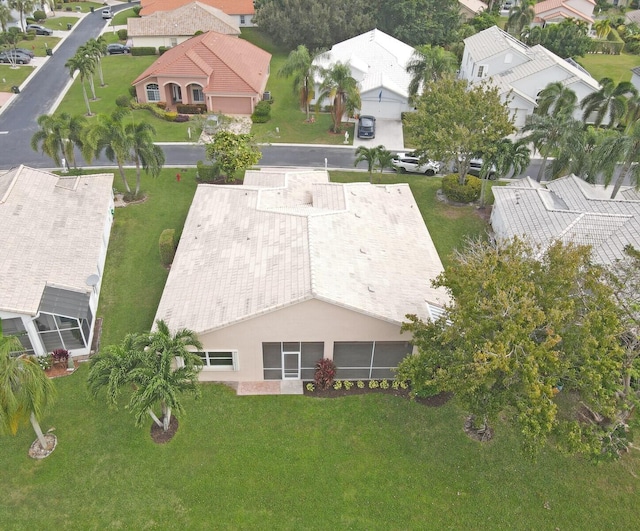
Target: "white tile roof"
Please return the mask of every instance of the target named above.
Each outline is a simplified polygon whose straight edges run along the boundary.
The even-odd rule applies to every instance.
[[[468,51],[475,62],[483,61],[500,53],[511,49],[525,55],[529,48],[523,43],[519,41],[514,37],[496,26],[493,26],[464,39],[465,49]]]
[[[339,184],[329,182],[327,172],[247,172],[244,186],[199,185],[194,198],[156,316],[166,320],[172,329],[184,327],[203,333],[286,306],[314,298],[395,323],[402,323],[407,313],[414,313],[426,319],[448,300],[445,290],[432,288],[429,282],[444,269],[408,185],[373,186],[368,183]]]
[[[35,315],[46,284],[88,293],[91,289],[86,283],[87,276],[96,273],[103,242],[103,235],[112,201],[113,174],[102,174],[77,177],[60,177],[52,173],[20,166],[0,176],[0,283],[0,310]]]
[[[504,187],[494,187],[495,206],[505,223],[502,227],[493,227],[499,232],[498,236],[509,238],[516,236],[527,238],[531,241],[544,247],[557,240],[592,246],[594,259],[600,263],[610,263],[623,256],[623,248],[629,244],[640,249],[640,195],[635,190],[626,188],[621,190],[615,200],[610,199],[611,188],[605,188],[601,185],[591,185],[572,175],[549,182],[545,187],[527,178]]]

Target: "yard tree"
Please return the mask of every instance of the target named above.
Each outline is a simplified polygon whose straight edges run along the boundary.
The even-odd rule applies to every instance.
[[[2,32],[7,32],[8,23],[13,22],[13,18],[11,14],[11,10],[8,5],[0,2],[0,27],[2,30]]]
[[[165,162],[165,155],[163,149],[152,141],[155,134],[155,129],[150,123],[142,121],[143,122],[130,122],[125,127],[125,133],[131,138],[131,155],[136,167],[136,185],[134,196],[138,196],[140,191],[141,179],[141,168],[153,177],[158,177]]]
[[[38,151],[41,147],[41,151],[52,159],[56,165],[61,166],[61,161],[64,156],[69,166],[75,166],[75,147],[81,148],[83,143],[83,135],[86,125],[86,119],[82,116],[73,116],[66,113],[61,113],[54,115],[42,115],[38,117],[37,122],[40,128],[32,137],[31,142],[31,146],[34,151]]]
[[[70,76],[73,78],[76,71],[78,71],[84,99],[87,111],[87,116],[91,116],[92,114],[86,89],[85,82],[88,79],[92,80],[93,73],[95,68],[95,60],[90,57],[85,57],[85,55],[76,53],[75,55],[68,59],[65,65],[69,70]]]
[[[350,67],[346,64],[338,62],[321,72],[322,80],[319,88],[318,105],[322,102],[326,100],[331,103],[331,113],[333,121],[333,132],[338,134],[341,130],[342,118],[348,112],[361,107],[361,100],[357,81],[352,77]]]
[[[423,94],[416,99],[417,111],[407,115],[406,124],[421,156],[448,162],[458,162],[459,184],[464,184],[471,159],[479,154],[491,152],[497,142],[514,131],[508,108],[501,100],[496,88],[481,84],[470,85],[464,80],[447,77],[426,84]]]
[[[622,131],[618,130],[613,131],[611,136],[604,139],[597,148],[594,155],[596,163],[603,172],[605,185],[609,185],[614,180],[611,198],[615,198],[625,180],[640,189],[640,121],[636,121]]]
[[[539,44],[562,58],[577,57],[583,56],[591,50],[592,40],[588,33],[588,27],[570,19],[557,24],[550,24],[545,27],[533,27],[523,32],[522,39],[525,44],[532,46]]]
[[[359,146],[355,152],[356,158],[354,162],[354,166],[363,161],[367,161],[367,166],[369,177],[369,182],[373,183],[373,173],[375,169],[379,169],[380,173],[387,167],[390,167],[393,156],[391,152],[386,149],[382,144],[371,148],[364,146]]]
[[[245,170],[258,163],[261,157],[261,153],[254,140],[253,136],[249,134],[237,134],[227,131],[220,131],[215,134],[212,141],[205,146],[207,157],[219,166],[227,181],[234,180],[236,172]]]
[[[413,56],[406,67],[407,72],[412,76],[408,88],[410,97],[415,96],[425,84],[431,81],[436,81],[446,75],[451,75],[455,74],[458,63],[456,56],[452,53],[439,46],[424,45],[416,48]]]
[[[577,95],[573,90],[562,83],[562,82],[550,82],[539,94],[537,100],[537,105],[534,111],[537,114],[562,114],[572,116],[577,104]]]
[[[103,87],[105,86],[102,64],[102,58],[107,52],[107,43],[103,36],[101,36],[96,39],[92,37],[82,48],[83,52],[86,53],[95,59],[100,81],[100,86]]]
[[[9,7],[15,10],[19,13],[19,20],[20,26],[23,32],[25,29],[25,13],[31,13],[37,4],[36,0],[8,0]]]
[[[619,405],[618,394],[621,388],[622,349],[619,342],[621,326],[611,287],[605,282],[603,270],[591,262],[590,248],[554,243],[543,250],[516,239],[508,242],[468,242],[467,247],[454,255],[451,266],[435,280],[434,285],[448,289],[453,301],[447,308],[446,317],[436,322],[425,323],[412,315],[403,328],[412,332],[419,354],[400,364],[398,377],[410,379],[418,392],[433,394],[439,391],[451,391],[471,417],[474,428],[484,431],[500,417],[515,425],[525,452],[534,456],[553,436],[564,449],[600,456],[609,451],[608,438],[611,426],[606,419],[615,418]],[[577,412],[571,407],[576,401],[593,414],[592,421],[579,422]]]
[[[630,82],[621,82],[617,84],[610,78],[606,77],[600,80],[601,89],[584,97],[581,103],[581,107],[583,110],[583,121],[587,121],[595,113],[594,126],[600,126],[607,119],[609,128],[616,127],[625,116],[627,112],[627,104],[629,98],[637,96],[638,92],[634,85]]]
[[[300,106],[305,110],[307,121],[310,119],[310,103],[314,96],[314,81],[315,77],[319,72],[319,67],[314,65],[314,61],[322,52],[319,51],[311,53],[305,45],[299,45],[296,49],[290,52],[284,64],[278,71],[278,76],[283,77],[293,77],[293,90],[299,96]]]
[[[483,179],[481,190],[480,202],[483,207],[485,203],[487,181],[486,177],[494,166],[497,179],[505,177],[511,173],[515,176],[525,171],[529,165],[531,157],[531,153],[525,142],[520,141],[514,142],[508,138],[502,138],[484,158],[480,174]]]
[[[535,16],[534,5],[536,0],[521,0],[518,5],[513,5],[509,12],[508,18],[505,27],[506,31],[517,37],[519,37],[523,30],[531,24]]]

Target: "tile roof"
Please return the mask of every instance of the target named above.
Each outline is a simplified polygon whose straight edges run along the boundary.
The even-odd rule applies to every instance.
[[[459,4],[461,4],[471,12],[477,14],[487,9],[487,5],[483,2],[479,0],[458,0]]]
[[[330,182],[326,171],[247,171],[244,186],[199,185],[185,224],[179,246],[156,315],[167,321],[171,328],[187,327],[201,334],[287,306],[314,298],[395,323],[402,323],[407,313],[414,313],[428,320],[448,299],[447,292],[430,286],[430,281],[444,270],[408,184],[374,186],[367,183],[338,184]]]
[[[219,9],[228,15],[253,15],[255,12],[253,0],[198,0],[203,3]],[[140,16],[146,16],[158,11],[171,11],[186,4],[193,2],[193,0],[141,0],[141,7]]]
[[[493,26],[464,39],[465,48],[476,62],[485,60],[498,54],[504,51],[511,50],[518,52],[521,54],[527,54],[529,47],[509,34],[496,26]]]
[[[62,287],[81,292],[91,292],[85,280],[97,271],[107,216],[112,203],[113,174],[101,174],[76,177],[60,177],[51,173],[23,166],[19,166],[0,176],[0,250],[0,310],[33,315],[37,313],[45,285]]]
[[[240,35],[239,27],[233,18],[218,9],[202,3],[198,1],[189,3],[170,11],[157,11],[150,15],[138,18],[134,17],[127,19],[127,29],[129,37],[151,36],[182,36],[193,35],[198,31],[210,31],[230,35]]]
[[[634,10],[630,11],[625,12],[625,22],[628,23],[633,23],[640,24],[640,10]]]
[[[610,263],[623,256],[623,248],[629,244],[640,249],[640,194],[632,188],[623,188],[616,199],[610,199],[610,191],[601,185],[590,185],[573,174],[547,183],[546,187],[527,178],[504,187],[494,187],[495,208],[506,222],[506,227],[494,227],[501,237],[524,236],[543,247],[558,239],[591,246],[595,260],[600,263]]]
[[[204,91],[210,93],[241,93],[252,94],[261,92],[269,72],[270,54],[245,40],[213,32],[208,32],[192,38],[168,50],[161,56],[132,83],[134,85],[151,77],[164,76],[197,78],[205,76],[209,83],[204,87]]]
[[[593,7],[597,4],[592,0],[582,0],[591,4],[591,8],[588,12],[579,10],[570,5],[570,0],[545,0],[534,5],[535,18],[541,20],[549,20],[554,18],[557,16],[563,16],[566,18],[580,18],[590,23],[594,23],[593,14]]]

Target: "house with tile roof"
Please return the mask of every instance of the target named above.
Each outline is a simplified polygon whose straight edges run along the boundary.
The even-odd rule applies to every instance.
[[[466,20],[469,20],[474,17],[481,13],[487,9],[487,4],[479,0],[458,0],[460,12],[461,16]]]
[[[131,83],[136,89],[139,102],[165,102],[168,108],[174,108],[177,103],[205,104],[208,111],[229,114],[251,114],[256,106],[262,99],[269,75],[271,55],[245,40],[213,32],[208,32],[192,38],[168,50]]]
[[[406,66],[415,52],[414,48],[377,29],[370,31],[334,45],[331,49],[316,60],[316,64],[325,69],[338,62],[349,65],[352,77],[358,82],[362,103],[360,113],[388,119],[400,120],[402,112],[410,111],[408,87],[411,77],[406,71]],[[316,85],[316,90],[322,80],[318,79]],[[315,98],[311,103],[316,104]],[[330,105],[329,101],[323,104]]]
[[[195,331],[203,344],[201,381],[256,382],[313,379],[314,365],[321,358],[332,358],[338,368],[337,379],[393,378],[392,368],[412,350],[410,335],[399,331],[407,313],[427,320],[439,317],[449,296],[444,289],[431,287],[431,281],[444,269],[408,184],[374,185],[367,183],[331,183],[327,171],[261,171],[247,171],[243,185],[198,185],[155,318],[165,320],[171,329],[187,328]]]
[[[20,166],[0,175],[0,248],[4,250],[0,255],[0,318],[4,335],[17,335],[26,351],[36,355],[44,355],[58,348],[67,349],[73,357],[90,354],[94,333],[94,325],[113,215],[113,174],[101,174],[81,176],[61,176],[24,166]]]
[[[220,10],[234,19],[237,25],[241,27],[250,27],[254,26],[253,19],[255,12],[253,0],[198,0],[202,3]],[[140,5],[141,5],[140,16],[144,17],[159,11],[172,11],[186,4],[193,2],[193,0],[141,0]]]
[[[497,238],[524,238],[544,249],[556,240],[591,246],[593,259],[600,264],[610,264],[624,256],[624,249],[628,244],[640,249],[640,193],[632,187],[623,187],[614,199],[610,199],[610,192],[602,185],[592,185],[574,175],[570,175],[542,185],[527,177],[504,187],[493,187],[495,201],[491,216],[491,223]]]
[[[157,11],[150,15],[138,18],[134,17],[127,19],[127,30],[128,38],[132,46],[139,47],[174,47],[195,35],[198,31],[203,33],[209,31],[237,37],[240,33],[238,25],[234,19],[220,10],[205,4],[199,1],[195,1],[179,7],[171,11]]]
[[[597,3],[593,0],[546,0],[534,4],[535,17],[531,25],[544,26],[548,24],[559,23],[568,19],[573,19],[587,23],[590,27],[594,22],[593,11]]]
[[[497,87],[501,97],[512,111],[514,125],[519,128],[524,127],[527,116],[531,115],[536,107],[539,94],[549,83],[560,82],[572,89],[580,102],[588,95],[600,89],[599,83],[575,62],[563,59],[540,45],[529,47],[498,27],[494,26],[463,40],[465,45],[459,77],[473,83],[489,83]],[[583,114],[578,107],[574,116],[580,120]]]

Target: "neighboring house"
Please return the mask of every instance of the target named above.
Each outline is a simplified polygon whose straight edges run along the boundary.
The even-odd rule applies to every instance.
[[[139,47],[174,47],[192,37],[197,32],[204,32],[211,31],[237,37],[240,33],[240,29],[234,19],[220,10],[197,1],[189,3],[170,11],[158,11],[150,15],[139,18],[127,18],[127,30],[128,38],[132,46]]]
[[[155,318],[164,319],[172,330],[186,328],[195,331],[203,344],[201,380],[247,382],[313,379],[315,363],[322,358],[332,358],[338,367],[337,379],[393,378],[392,368],[412,351],[411,336],[399,330],[408,313],[427,320],[439,317],[449,297],[444,289],[431,287],[431,281],[444,269],[408,184],[374,185],[367,183],[331,183],[326,171],[261,171],[246,171],[243,185],[198,185]]]
[[[591,246],[594,260],[602,264],[609,264],[624,256],[623,249],[629,244],[640,249],[640,193],[631,187],[622,188],[615,199],[610,199],[610,190],[601,185],[592,185],[574,175],[570,175],[547,183],[543,185],[527,177],[504,187],[493,187],[495,201],[491,216],[491,222],[497,238],[523,237],[544,249],[556,240]]]
[[[625,13],[625,24],[635,23],[640,25],[640,10],[633,10]]]
[[[523,127],[527,116],[531,115],[536,107],[539,93],[551,82],[561,82],[575,92],[579,103],[586,96],[599,90],[600,86],[585,70],[575,63],[562,59],[540,45],[529,47],[494,25],[464,40],[465,45],[459,77],[472,83],[487,82],[497,87],[501,96],[513,113],[514,125],[519,128]],[[578,107],[574,115],[578,119],[582,119],[582,112]]]
[[[458,0],[460,12],[461,16],[466,20],[469,20],[487,9],[487,5],[483,2],[479,0]]]
[[[207,110],[229,114],[251,114],[257,103],[261,101],[268,78],[271,55],[245,40],[213,32],[208,32],[192,38],[168,50],[162,55],[131,84],[136,87],[137,97],[140,102],[166,102],[171,109],[178,103],[206,104]]]
[[[74,356],[90,354],[94,331],[94,324],[113,216],[113,174],[103,174],[69,177],[61,177],[45,171],[20,166],[0,175],[0,260],[0,315],[4,335],[18,335],[26,351],[36,355],[44,355],[58,348],[65,348]]]
[[[406,66],[415,52],[414,48],[377,29],[370,31],[334,45],[331,49],[316,60],[316,64],[326,69],[338,62],[349,65],[352,77],[358,82],[362,101],[360,114],[373,116],[377,118],[401,120],[401,113],[414,109],[409,104],[408,87],[411,77],[406,71]],[[318,89],[322,79],[318,78],[316,85],[316,98],[319,94]],[[330,101],[324,101],[323,105],[331,105]],[[316,103],[315,98],[312,103]]]
[[[593,10],[597,3],[593,0],[545,0],[534,5],[535,16],[532,25],[545,26],[548,24],[559,23],[568,19],[573,19],[587,23],[589,27],[594,23]]]
[[[632,75],[630,82],[640,91],[640,66],[631,69]]]
[[[202,3],[218,9],[233,18],[238,26],[243,27],[249,27],[254,26],[253,21],[253,17],[255,13],[253,0],[198,0]],[[141,6],[140,15],[144,17],[159,11],[172,11],[186,4],[192,3],[194,0],[141,0],[140,4]]]

